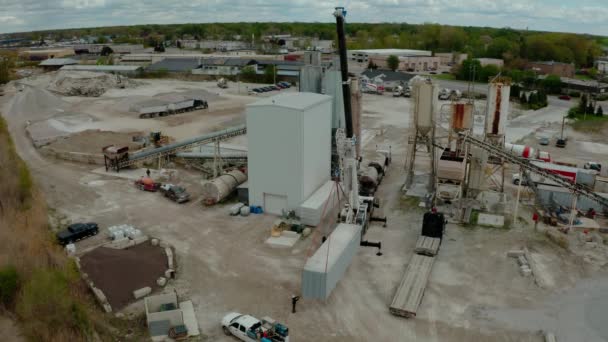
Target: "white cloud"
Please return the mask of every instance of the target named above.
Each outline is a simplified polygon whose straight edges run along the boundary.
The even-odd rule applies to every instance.
[[[128,25],[149,23],[265,21],[309,21],[328,22],[333,21],[332,10],[335,5],[343,5],[344,1],[310,0],[27,0],[0,0],[0,32],[47,29],[54,28],[85,27],[115,25]],[[348,12],[347,20],[353,22],[405,22],[412,23],[435,22],[444,24],[523,28],[527,27],[531,29],[602,34],[608,35],[608,25],[604,24],[608,11],[607,0],[400,0],[351,0],[346,2]]]

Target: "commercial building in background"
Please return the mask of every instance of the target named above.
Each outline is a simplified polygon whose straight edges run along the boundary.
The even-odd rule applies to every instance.
[[[598,72],[602,74],[608,74],[608,57],[600,57],[595,61],[594,65]]]
[[[117,65],[66,65],[59,70],[76,71],[103,72],[122,75],[127,76],[139,76],[143,71],[142,67],[137,66]]]
[[[348,50],[348,58],[349,60],[361,63],[367,63],[371,57],[383,57],[385,58],[391,55],[394,55],[398,57],[408,57],[419,56],[432,57],[432,51],[417,50],[403,49],[365,49],[363,50]]]
[[[75,65],[79,64],[79,61],[69,58],[52,58],[43,61],[38,65],[41,67],[46,71],[51,71],[58,70],[64,66],[67,65]]]
[[[463,64],[461,63],[468,58],[468,54],[464,53],[453,52],[449,53],[435,53],[434,56],[439,58],[440,60],[440,64],[443,65],[449,65],[447,66]]]
[[[562,77],[574,78],[575,74],[575,68],[574,64],[564,63],[552,61],[539,61],[535,62],[529,62],[526,68],[534,71],[540,75],[556,75]]]
[[[482,67],[490,65],[494,65],[500,68],[502,68],[504,65],[504,61],[503,59],[489,58],[476,58],[480,63]]]
[[[397,70],[404,71],[413,72],[432,71],[437,70],[440,64],[440,57],[424,56],[398,56],[399,61],[399,65]],[[389,69],[388,65],[387,60],[390,55],[376,55],[369,57],[369,61],[376,65],[378,68],[385,69]]]
[[[364,71],[361,75],[361,79],[362,83],[370,83],[378,85],[382,85],[388,88],[393,88],[399,85],[405,85],[416,75],[402,72],[394,72],[390,70],[377,69],[373,70],[369,69]]]

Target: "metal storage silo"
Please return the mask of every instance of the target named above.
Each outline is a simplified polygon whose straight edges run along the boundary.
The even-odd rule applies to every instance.
[[[430,131],[434,124],[435,116],[438,106],[438,87],[429,79],[418,79],[413,82],[413,100],[414,104],[413,108],[414,112],[414,124],[419,134],[425,135]]]
[[[238,170],[234,170],[225,174],[210,181],[203,183],[203,196],[205,204],[214,204],[219,202],[226,198],[239,185],[243,183],[247,180],[247,176],[242,172]]]
[[[452,111],[450,128],[456,132],[471,129],[473,124],[473,105],[469,103],[455,103],[451,105],[451,113]]]
[[[486,134],[497,135],[504,135],[506,123],[510,107],[509,101],[510,93],[510,80],[503,78],[498,78],[489,83],[487,102],[487,108],[485,126],[485,130]]]

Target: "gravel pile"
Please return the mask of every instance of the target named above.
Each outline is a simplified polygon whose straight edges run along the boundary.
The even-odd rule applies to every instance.
[[[98,97],[105,93],[108,89],[119,88],[131,88],[137,86],[138,83],[124,76],[107,73],[102,73],[83,71],[59,71],[50,84],[48,89],[67,96],[75,96]]]

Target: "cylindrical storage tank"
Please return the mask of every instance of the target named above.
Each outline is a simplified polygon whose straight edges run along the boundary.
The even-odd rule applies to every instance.
[[[379,181],[378,173],[375,167],[369,166],[363,172],[359,178],[360,188],[367,196],[374,192],[378,185]]]
[[[419,79],[413,82],[413,93],[412,97],[414,102],[413,111],[414,109],[414,122],[415,126],[420,133],[425,134],[429,132],[433,126],[438,99],[438,87],[429,79]]]
[[[460,131],[473,128],[472,127],[473,120],[472,116],[473,110],[473,105],[468,103],[456,103],[452,105],[452,113],[451,128],[455,131]]]
[[[536,158],[535,149],[531,147],[523,145],[518,145],[507,143],[505,143],[505,149],[509,152],[519,157],[529,159],[534,159]]]
[[[220,202],[225,198],[239,185],[247,180],[247,176],[242,172],[238,170],[234,170],[211,181],[203,183],[203,199],[206,204],[214,204]]]
[[[504,79],[489,83],[488,87],[487,108],[485,124],[485,131],[487,134],[498,135],[504,135],[506,125],[506,121],[509,113],[510,107],[509,98],[510,100],[510,82]]]
[[[538,159],[543,161],[546,162],[551,162],[551,157],[549,153],[545,151],[539,151],[538,154]]]

